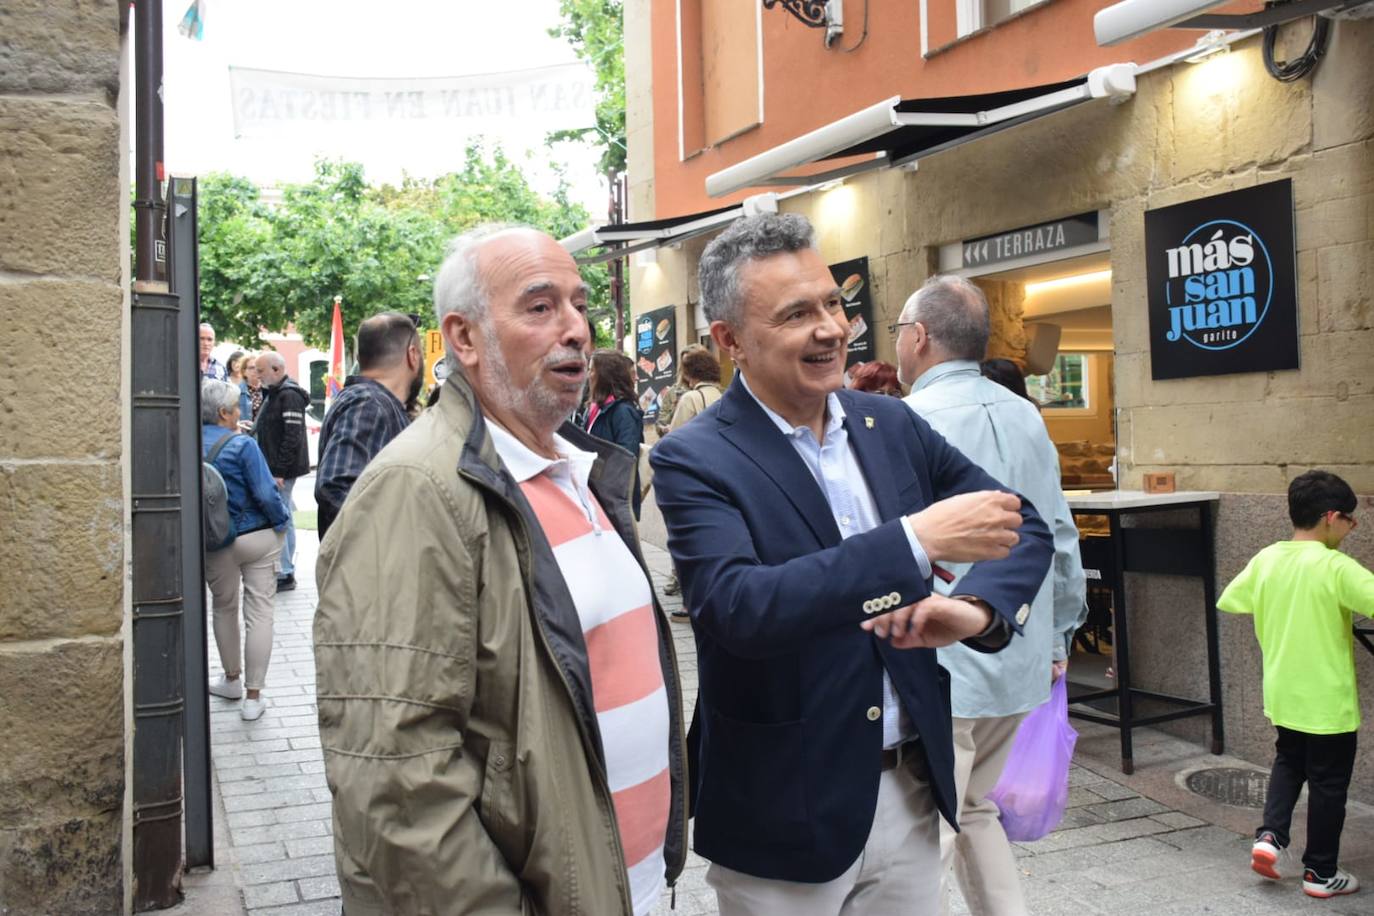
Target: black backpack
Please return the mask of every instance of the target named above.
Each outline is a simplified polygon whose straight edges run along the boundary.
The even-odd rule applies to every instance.
[[[207,551],[219,550],[230,546],[236,538],[236,531],[229,511],[227,485],[213,462],[225,445],[239,434],[231,434],[222,438],[212,449],[202,463],[202,511],[204,546]]]

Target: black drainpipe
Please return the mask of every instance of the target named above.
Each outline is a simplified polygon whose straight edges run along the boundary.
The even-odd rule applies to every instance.
[[[183,609],[181,506],[183,476],[179,465],[178,298],[170,293],[162,160],[163,146],[161,0],[135,0],[136,187],[135,192],[136,260],[131,312],[131,478],[134,728],[132,761],[134,910],[163,909],[179,902],[182,869]]]

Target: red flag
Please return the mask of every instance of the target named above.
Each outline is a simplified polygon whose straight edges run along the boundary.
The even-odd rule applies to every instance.
[[[326,375],[326,402],[330,401],[342,390],[345,377],[345,368],[346,360],[342,320],[340,311],[341,297],[335,296],[334,301],[328,371]]]

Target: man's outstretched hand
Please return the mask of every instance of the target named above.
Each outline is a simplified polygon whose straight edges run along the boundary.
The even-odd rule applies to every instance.
[[[1016,495],[1000,491],[980,491],[952,496],[907,517],[913,532],[931,561],[970,562],[1005,558],[1020,539],[1017,530],[1023,521],[1020,514],[1021,500]]]
[[[939,648],[982,633],[991,625],[993,617],[992,609],[983,601],[968,601],[932,595],[918,602],[861,622],[861,628],[889,641],[897,649],[928,648]]]

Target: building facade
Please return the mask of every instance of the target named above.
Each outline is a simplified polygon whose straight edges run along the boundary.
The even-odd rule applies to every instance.
[[[866,259],[872,356],[895,362],[890,325],[909,294],[937,271],[966,275],[986,291],[995,316],[991,352],[1037,370],[1029,381],[1051,405],[1043,414],[1061,453],[1065,487],[1113,487],[1139,491],[1145,472],[1173,472],[1179,490],[1218,491],[1216,572],[1224,585],[1262,545],[1287,536],[1287,482],[1307,468],[1322,467],[1344,476],[1360,494],[1374,494],[1374,95],[1365,64],[1374,50],[1374,21],[1334,22],[1328,49],[1311,76],[1283,83],[1265,71],[1261,34],[1233,36],[1226,53],[1200,54],[1197,31],[1158,31],[1114,47],[1098,47],[1092,33],[1093,14],[1109,3],[1072,0],[1004,4],[943,1],[844,3],[844,33],[827,48],[823,29],[807,28],[780,8],[706,0],[637,0],[626,4],[626,56],[631,221],[681,221],[771,191],[779,196],[762,205],[809,216],[828,264]],[[1167,378],[1164,346],[1151,332],[1150,303],[1164,245],[1145,229],[1165,208],[1249,189],[1280,194],[1287,187],[1292,205],[1259,204],[1264,216],[1291,225],[1292,241],[1268,262],[1293,282],[1296,304],[1289,331],[1298,367]],[[1133,92],[1039,112],[1006,128],[935,145],[904,164],[865,165],[864,156],[801,163],[784,175],[790,184],[760,182],[711,198],[707,180],[895,96],[904,110],[924,110],[920,101],[1059,85],[1105,65],[1135,63]],[[1135,685],[1173,695],[1207,694],[1201,584],[1170,575],[1129,576]],[[696,281],[696,262],[711,234],[686,232],[630,259],[633,315],[672,309],[679,344],[707,338]],[[1221,620],[1221,653],[1228,751],[1267,764],[1273,739],[1259,700],[1260,658],[1248,620]],[[1307,20],[1280,27],[1276,57],[1296,57],[1313,30]],[[1356,770],[1355,796],[1374,800],[1374,753],[1364,750]],[[1344,548],[1366,564],[1374,563],[1374,532],[1364,525]],[[1374,657],[1355,647],[1365,706],[1374,700]],[[1201,739],[1203,718],[1167,726]],[[863,168],[836,184],[834,166]],[[1235,3],[1224,11],[1252,12],[1259,3]]]

